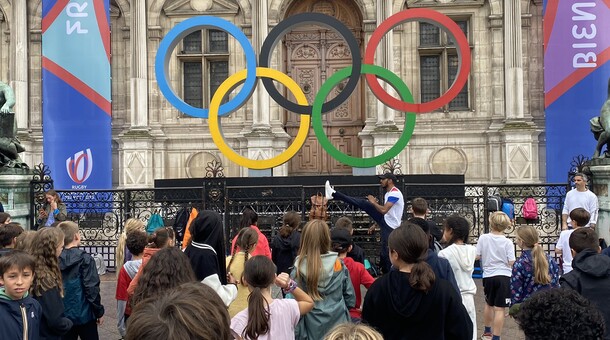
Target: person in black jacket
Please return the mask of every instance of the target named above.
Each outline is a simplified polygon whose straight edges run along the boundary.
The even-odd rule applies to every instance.
[[[78,248],[80,244],[79,227],[74,221],[64,221],[57,226],[64,233],[64,248],[59,258],[59,264],[62,275],[64,290],[64,299],[65,314],[73,323],[73,327],[62,339],[77,339],[77,338],[94,340],[99,339],[97,325],[103,324],[104,307],[101,303],[100,290],[100,281],[94,259],[83,250]]]
[[[428,238],[421,228],[406,221],[389,235],[390,262],[395,269],[375,281],[366,294],[363,306],[362,321],[376,328],[386,340],[399,339],[441,339],[472,340],[473,324],[457,292],[448,281],[436,277],[431,267],[426,262],[428,246]]]
[[[365,256],[364,250],[356,244],[352,242],[352,250],[348,252],[347,256],[351,258],[355,261],[364,264]],[[334,228],[345,229],[353,236],[353,222],[348,217],[344,216],[335,221]]]
[[[599,253],[600,251],[598,235],[592,228],[578,228],[570,236],[569,245],[574,255],[572,263],[573,270],[560,278],[560,286],[563,288],[572,289],[591,301],[599,309],[603,316],[607,325],[604,340],[610,340],[610,311],[610,278],[610,258]]]
[[[427,201],[423,198],[419,197],[415,198],[411,201],[411,207],[412,213],[414,218],[421,218],[425,220],[428,225],[430,233],[434,238],[434,241],[441,242],[443,234],[443,232],[441,229],[434,221],[426,219],[428,214],[429,208]]]
[[[63,248],[64,242],[64,233],[58,228],[43,228],[37,232],[33,240],[32,254],[35,258],[36,264],[34,282],[32,286],[32,292],[33,296],[40,304],[42,308],[42,315],[40,327],[40,340],[58,340],[72,328],[72,321],[64,316],[64,307],[62,299],[64,294],[61,274],[58,263],[58,258]]]
[[[0,285],[5,286],[0,289],[0,339],[22,339],[35,340],[39,338],[40,318],[42,313],[40,304],[29,295],[29,289],[33,281],[35,264],[34,258],[26,253],[21,251],[13,251],[0,258]]]
[[[289,273],[293,265],[299,249],[301,235],[298,229],[301,223],[301,215],[293,211],[290,211],[285,214],[283,218],[283,224],[278,233],[272,241],[270,246],[271,248],[272,260],[276,266],[276,270],[278,275],[281,273]]]

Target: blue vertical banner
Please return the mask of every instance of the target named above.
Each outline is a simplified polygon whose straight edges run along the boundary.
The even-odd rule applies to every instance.
[[[610,95],[609,81],[610,73],[610,0],[545,0],[543,4],[544,18],[544,89],[545,95],[547,182],[556,183],[566,181],[571,161],[578,155],[592,156],[595,149],[596,141],[590,131],[590,119],[599,116],[601,107]]]
[[[42,0],[42,59],[43,133],[44,161],[52,172],[55,188],[60,189],[112,189],[111,136],[111,82],[109,0]]]

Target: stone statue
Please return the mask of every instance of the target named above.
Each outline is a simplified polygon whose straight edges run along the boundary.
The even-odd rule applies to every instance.
[[[16,136],[17,127],[15,119],[15,115],[12,110],[15,104],[15,96],[13,91],[8,84],[0,81],[0,168],[4,167],[11,168],[22,168],[27,169],[29,168],[20,158],[18,154],[26,150],[25,149]]]
[[[592,158],[610,158],[610,154],[608,150],[608,143],[610,143],[610,80],[609,78],[608,89],[608,97],[601,109],[599,117],[595,117],[590,120],[591,130],[594,134],[594,138],[598,140],[595,152]],[[605,144],[606,146],[606,152],[602,154],[602,149]]]

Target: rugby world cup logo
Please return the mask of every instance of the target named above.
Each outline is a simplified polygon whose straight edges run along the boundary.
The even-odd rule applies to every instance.
[[[76,184],[81,184],[89,178],[91,174],[93,167],[93,159],[91,151],[88,147],[85,151],[82,150],[74,154],[74,156],[66,159],[66,169],[69,176]]]

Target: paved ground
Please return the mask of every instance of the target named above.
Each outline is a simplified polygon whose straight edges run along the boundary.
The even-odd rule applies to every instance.
[[[117,330],[116,307],[115,293],[116,285],[115,273],[110,273],[101,277],[102,281],[101,283],[102,301],[106,309],[106,313],[104,323],[100,328],[100,339],[109,340],[121,339]],[[480,337],[483,327],[483,311],[484,301],[482,285],[482,281],[479,279],[475,281],[478,287],[477,294],[475,298],[475,303],[477,307],[477,321],[478,325],[477,329]],[[503,339],[518,340],[523,340],[524,336],[512,318],[506,318],[504,330],[502,336]]]

